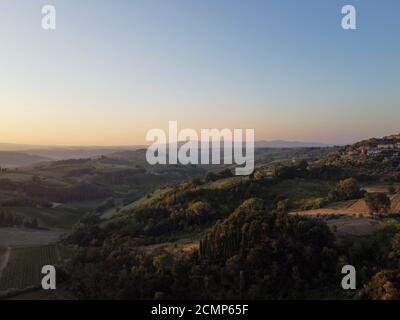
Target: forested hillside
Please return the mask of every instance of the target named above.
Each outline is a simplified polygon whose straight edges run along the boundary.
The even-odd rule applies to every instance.
[[[399,296],[400,178],[397,154],[386,150],[384,140],[376,141],[368,152],[363,149],[369,142],[339,148],[261,149],[256,152],[256,170],[248,177],[233,176],[233,167],[199,166],[150,166],[146,163],[143,150],[122,152],[91,159],[63,160],[2,172],[0,179],[0,227],[39,230],[61,230],[64,234],[63,244],[72,247],[70,258],[59,270],[68,294],[79,298],[166,299],[324,299],[328,298],[351,299],[393,299]],[[357,269],[357,291],[344,291],[341,287],[341,268],[348,263]],[[378,144],[383,151],[377,154]]]
[[[396,193],[398,174],[395,158],[380,162],[385,175],[370,172],[370,161],[380,161],[366,158],[364,163],[344,162],[349,146],[322,159],[275,162],[259,166],[250,177],[233,177],[229,169],[209,173],[181,184],[163,188],[141,200],[123,208],[115,215],[106,219],[93,215],[80,223],[67,242],[79,246],[78,253],[67,267],[70,290],[80,298],[179,299],[216,299],[220,298],[239,299],[339,298],[344,299],[394,299],[399,297],[399,248],[400,226],[398,213],[389,213],[387,206],[390,192]],[[347,264],[353,264],[358,272],[356,291],[344,291],[341,287],[341,268]],[[364,201],[370,211],[349,216],[346,207],[358,201]],[[307,215],[309,209],[336,210],[333,214]],[[382,192],[368,192],[374,188],[383,188]],[[356,226],[371,225],[367,230]],[[303,214],[292,213],[303,209]]]

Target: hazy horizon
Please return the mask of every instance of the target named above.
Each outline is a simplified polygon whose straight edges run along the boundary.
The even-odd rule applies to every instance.
[[[54,147],[77,148],[81,147],[94,148],[98,147],[101,148],[113,148],[134,147],[147,146],[153,143],[152,142],[144,141],[138,144],[73,144],[52,144],[40,143],[18,142],[0,141],[0,151],[2,145],[8,145],[34,147]],[[350,145],[360,141],[369,139],[374,138],[381,138],[395,134],[399,134],[400,130],[393,132],[391,131],[381,135],[377,136],[366,135],[366,136],[346,141],[348,142],[336,142],[322,141],[315,139],[307,140],[285,139],[279,137],[275,138],[268,139],[268,138],[255,139],[255,142],[271,142],[278,141],[291,142],[312,143],[330,145],[335,145],[339,146]],[[178,141],[178,142],[183,142],[187,140]]]
[[[91,3],[79,1],[51,1],[57,11],[57,30],[45,32],[41,27],[41,11],[44,1],[2,0],[0,10],[5,13],[0,22],[0,37],[3,49],[0,53],[2,68],[0,79],[2,115],[0,130],[0,140],[5,143],[74,146],[125,146],[144,145],[146,132],[153,128],[167,129],[169,120],[177,120],[180,128],[230,128],[255,129],[255,140],[309,141],[330,144],[347,144],[372,137],[380,137],[398,132],[400,92],[397,87],[400,82],[400,44],[396,39],[400,24],[397,14],[400,8],[399,1],[351,1],[357,9],[357,31],[344,31],[341,27],[341,8],[348,2],[307,0],[300,3],[291,1],[167,1],[120,1]]]
[[[0,141],[0,151],[8,151],[3,147],[7,145],[12,148],[9,150],[14,150],[12,147],[18,147],[22,150],[26,150],[26,148],[121,148],[144,147],[148,146],[152,144],[152,142],[145,142],[142,144],[133,144],[129,145],[117,144],[113,145],[99,144],[78,145],[56,144],[38,144],[22,143],[6,142]],[[335,143],[323,142],[316,140],[304,141],[306,140],[299,140],[273,139],[256,139],[254,143],[267,142],[283,142],[294,143],[315,144],[319,144],[329,146],[341,146],[350,145],[360,141],[369,139],[374,138],[381,138],[395,134],[399,134],[396,132],[392,132],[381,136],[370,136],[357,140],[351,141],[347,143]],[[189,140],[179,140],[178,143],[183,143]]]

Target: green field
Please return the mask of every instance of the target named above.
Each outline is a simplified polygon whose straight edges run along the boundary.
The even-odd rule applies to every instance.
[[[10,252],[9,258],[3,270],[0,275],[0,293],[12,291],[22,290],[39,286],[42,278],[41,270],[44,265],[55,265],[61,261],[61,256],[64,251],[59,248],[55,245],[51,245],[47,246],[22,248],[12,248]]]
[[[36,218],[39,222],[39,226],[43,228],[54,229],[70,229],[79,219],[83,213],[61,208],[46,208],[24,207],[4,207],[8,212],[13,213],[25,218]]]

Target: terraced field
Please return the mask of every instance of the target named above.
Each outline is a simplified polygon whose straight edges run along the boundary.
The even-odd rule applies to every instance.
[[[48,246],[17,248],[9,248],[9,256],[0,273],[0,293],[12,290],[21,290],[35,287],[40,285],[42,277],[41,270],[44,265],[55,265],[61,261],[60,251],[57,245],[48,245]]]

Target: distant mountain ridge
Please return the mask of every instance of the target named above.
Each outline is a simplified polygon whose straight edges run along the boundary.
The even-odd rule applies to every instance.
[[[316,142],[307,142],[295,141],[277,140],[273,140],[269,141],[265,140],[260,140],[262,141],[256,141],[255,143],[255,147],[258,148],[298,148],[319,147],[330,147],[335,146],[332,144],[327,144]]]
[[[296,141],[276,140],[260,140],[254,142],[255,148],[274,148],[278,149],[293,148],[309,148],[314,147],[321,148],[332,147],[336,145],[332,144],[327,144],[316,142],[306,142]],[[178,148],[190,141],[178,141],[178,143],[167,143],[167,145],[177,145]],[[198,143],[199,148],[201,145],[201,141],[193,140],[192,142]],[[163,146],[163,144],[158,144],[158,146]],[[211,146],[211,141],[208,145]],[[242,143],[245,144],[245,142]]]
[[[0,167],[13,167],[26,166],[45,161],[48,161],[52,159],[50,159],[46,157],[19,152],[7,151],[0,151]]]
[[[140,149],[147,148],[147,145],[116,146],[78,146],[36,145],[24,144],[4,143],[0,143],[0,151],[20,151],[47,152],[66,151],[84,151],[89,153],[89,149],[92,152],[96,152],[96,150],[104,151],[109,153],[113,152],[135,150]],[[288,140],[258,140],[254,142],[256,147],[271,148],[291,148],[314,147],[329,147],[335,144],[328,144],[317,142],[292,141]],[[178,146],[183,144],[187,141],[179,141]],[[151,143],[147,144],[150,145]]]

